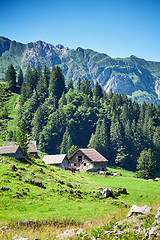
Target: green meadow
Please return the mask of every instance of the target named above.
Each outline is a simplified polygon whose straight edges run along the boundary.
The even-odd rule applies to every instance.
[[[4,222],[8,223],[27,220],[60,220],[67,219],[83,223],[83,222],[101,218],[107,215],[114,215],[115,211],[123,210],[123,216],[125,216],[133,204],[140,206],[146,204],[156,209],[157,205],[160,201],[160,196],[159,192],[160,182],[139,179],[134,177],[134,173],[119,169],[115,170],[110,168],[108,169],[119,173],[119,177],[109,176],[101,176],[97,174],[77,173],[73,173],[70,171],[66,171],[56,167],[45,165],[42,160],[31,160],[28,162],[23,162],[14,159],[1,157],[7,163],[0,163],[0,187],[5,187],[11,189],[8,191],[0,190],[0,219],[2,223]],[[115,198],[104,198],[98,194],[98,189],[99,187],[112,189],[115,194]],[[128,195],[122,194],[116,197],[116,192],[118,188],[126,188]],[[42,182],[43,188],[30,183],[30,178],[36,182]],[[43,168],[41,173],[38,168]],[[68,186],[69,182],[73,187]]]

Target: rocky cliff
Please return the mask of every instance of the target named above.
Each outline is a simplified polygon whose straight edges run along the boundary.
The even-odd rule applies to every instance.
[[[5,73],[11,63],[12,63],[17,72],[21,66],[24,72],[25,72],[27,65],[31,65],[32,68],[39,66],[42,68],[46,65],[50,68],[54,65],[59,65],[65,75],[66,83],[72,78],[75,85],[79,77],[84,78],[89,78],[93,87],[96,81],[98,81],[106,92],[110,92],[111,88],[114,92],[121,93],[121,92],[125,93],[141,103],[144,101],[148,102],[159,103],[160,91],[160,62],[147,61],[133,56],[124,59],[118,58],[115,59],[105,54],[99,53],[89,49],[84,49],[79,47],[75,50],[64,46],[60,44],[54,45],[40,41],[33,43],[24,44],[13,41],[3,37],[0,37],[0,81],[4,80]]]

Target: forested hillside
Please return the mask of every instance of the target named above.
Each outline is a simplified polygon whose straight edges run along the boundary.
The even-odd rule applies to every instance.
[[[11,63],[18,74],[20,67],[25,74],[29,64],[33,69],[39,66],[42,71],[45,65],[51,70],[53,66],[57,65],[61,68],[67,85],[72,77],[75,88],[77,85],[79,77],[89,79],[91,83],[91,87],[94,88],[96,81],[100,84],[104,91],[108,93],[112,89],[113,92],[120,93],[124,93],[140,103],[146,102],[149,103],[159,104],[160,89],[160,63],[158,62],[147,61],[139,58],[133,55],[124,59],[120,58],[113,58],[107,55],[108,54],[99,53],[90,49],[84,49],[79,47],[76,49],[70,49],[60,44],[54,45],[41,41],[33,43],[24,44],[8,39],[4,37],[0,37],[0,80],[4,82],[5,74]]]
[[[65,86],[65,81],[63,73],[59,67],[53,67],[51,71],[45,66],[42,72],[39,67],[32,70],[29,65],[26,72],[25,79],[22,84],[18,112],[18,120],[17,125],[22,124],[26,131],[29,139],[36,140],[41,151],[49,154],[66,153],[70,156],[77,148],[88,147],[97,149],[102,154],[109,159],[109,163],[126,168],[136,170],[137,161],[141,153],[145,150],[149,150],[152,154],[152,156],[158,167],[160,162],[160,106],[151,104],[144,103],[141,105],[134,101],[133,102],[124,94],[117,94],[110,91],[107,95],[102,89],[98,82],[92,91],[90,82],[87,78],[83,79],[79,78],[77,88],[74,89],[72,80],[69,81],[68,86]],[[7,140],[15,140],[16,130],[14,125],[12,131],[6,135]],[[17,88],[17,83],[13,84],[12,89]],[[5,75],[8,76],[10,68]]]

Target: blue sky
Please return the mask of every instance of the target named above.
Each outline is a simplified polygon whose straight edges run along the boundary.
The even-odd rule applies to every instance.
[[[160,0],[84,0],[12,0],[0,0],[0,35],[23,43],[34,42],[40,40],[50,43],[54,45],[60,43],[67,47],[76,49],[77,47],[88,48],[96,51],[105,53],[112,57],[127,57],[132,55],[149,60],[160,61]]]

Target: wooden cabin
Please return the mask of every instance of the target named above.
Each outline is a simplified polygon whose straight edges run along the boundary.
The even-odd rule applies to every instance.
[[[21,149],[19,145],[14,145],[10,146],[6,146],[0,147],[0,155],[5,156],[12,157],[17,159],[21,159],[23,156],[22,150]]]
[[[45,164],[54,165],[58,167],[61,167],[63,169],[67,169],[69,168],[69,164],[68,157],[67,158],[66,154],[60,154],[56,155],[47,155],[43,157],[43,162],[44,160]]]
[[[84,169],[82,170],[91,171],[105,171],[106,169],[108,160],[97,151],[94,149],[78,149],[69,159],[69,167],[70,169],[79,170]]]

